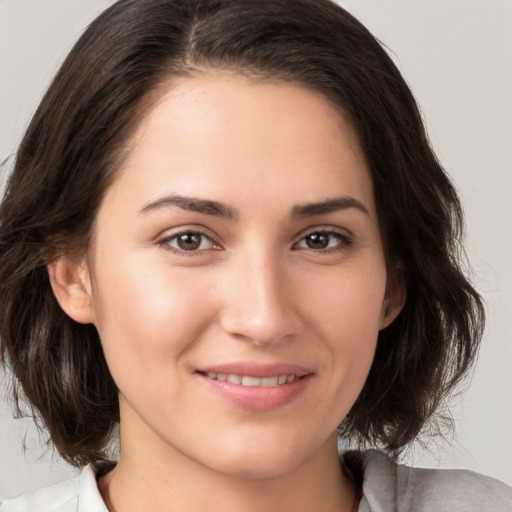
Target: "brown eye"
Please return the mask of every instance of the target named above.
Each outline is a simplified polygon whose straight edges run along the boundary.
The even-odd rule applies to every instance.
[[[313,232],[303,237],[296,245],[297,248],[302,249],[309,249],[315,251],[321,251],[342,250],[351,244],[351,241],[349,237],[336,231],[316,231],[318,232]]]
[[[199,232],[187,231],[166,239],[161,242],[171,250],[178,252],[193,252],[210,249],[214,247],[212,240],[205,235]]]
[[[200,247],[201,243],[202,236],[198,234],[194,233],[185,233],[177,237],[177,244],[180,249],[188,251],[191,250],[196,250]]]
[[[332,235],[325,233],[314,233],[305,237],[305,241],[307,246],[312,249],[324,249],[328,247],[330,239]]]

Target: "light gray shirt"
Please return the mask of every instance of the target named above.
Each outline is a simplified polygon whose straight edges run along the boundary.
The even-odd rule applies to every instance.
[[[358,512],[500,512],[512,512],[512,488],[494,479],[469,471],[413,468],[395,463],[381,452],[371,450],[364,453],[364,475],[361,501]],[[80,475],[55,485],[27,493],[18,498],[0,502],[0,512],[108,512],[99,492],[96,479],[97,465],[88,465],[82,471]]]

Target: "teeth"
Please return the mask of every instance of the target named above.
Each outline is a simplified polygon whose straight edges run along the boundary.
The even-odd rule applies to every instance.
[[[261,380],[262,379],[248,376],[243,376],[241,379],[241,383],[245,386],[256,387],[261,385]]]
[[[233,374],[229,374],[227,377],[227,381],[231,383],[237,384],[241,384],[243,378],[238,375]]]
[[[293,382],[298,378],[294,375],[280,375],[271,377],[259,378],[251,376],[232,374],[217,374],[212,372],[208,372],[207,375],[212,380],[226,381],[232,383],[250,387],[271,387]]]
[[[278,377],[276,376],[277,377],[263,378],[261,380],[261,385],[264,387],[278,386]]]

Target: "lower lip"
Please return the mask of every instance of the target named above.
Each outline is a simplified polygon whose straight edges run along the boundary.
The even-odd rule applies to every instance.
[[[311,379],[312,374],[304,376],[293,382],[280,385],[265,387],[254,387],[231,383],[226,381],[214,380],[203,374],[198,374],[206,386],[211,390],[225,399],[244,409],[254,411],[270,411],[282,407],[291,402],[303,392]]]

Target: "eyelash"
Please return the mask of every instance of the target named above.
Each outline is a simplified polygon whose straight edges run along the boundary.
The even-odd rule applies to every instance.
[[[338,243],[333,247],[327,248],[321,249],[323,248],[315,249],[310,247],[306,247],[305,250],[310,250],[316,253],[327,254],[335,252],[341,252],[349,248],[353,243],[353,239],[349,236],[338,231],[331,229],[317,229],[306,234],[301,237],[299,241],[294,244],[295,247],[301,242],[306,241],[307,238],[316,235],[329,236],[329,237],[337,239]]]
[[[157,243],[164,248],[164,249],[176,254],[189,257],[194,256],[201,253],[202,251],[211,249],[204,249],[186,250],[171,246],[171,242],[175,240],[177,241],[179,237],[186,236],[196,236],[200,238],[200,242],[201,246],[205,239],[213,245],[211,246],[216,246],[215,242],[213,241],[211,237],[202,232],[198,230],[185,230],[183,231],[164,238]]]
[[[176,254],[186,256],[195,256],[206,250],[214,249],[218,250],[219,246],[213,241],[211,237],[198,230],[186,230],[159,240],[158,244],[167,250]],[[333,247],[314,249],[316,248],[306,247],[302,248],[318,254],[329,254],[335,252],[341,252],[347,249],[354,243],[350,236],[343,234],[338,231],[330,229],[317,229],[302,236],[298,241],[293,244],[294,248],[298,246],[301,242],[305,242],[307,238],[314,235],[327,236],[337,239],[338,243]],[[213,247],[206,249],[199,249],[187,250],[172,246],[171,242],[178,239],[181,236],[195,236],[200,238],[200,246],[206,239]],[[303,249],[299,247],[298,250]]]

